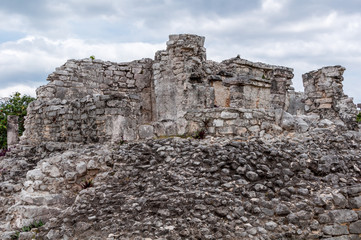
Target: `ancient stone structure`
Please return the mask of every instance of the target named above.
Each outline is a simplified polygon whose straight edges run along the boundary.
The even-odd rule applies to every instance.
[[[344,67],[326,67],[303,75],[305,93],[295,92],[292,86],[293,70],[289,68],[251,62],[238,57],[219,62],[207,60],[203,36],[181,34],[170,36],[166,50],[158,51],[153,59],[145,59],[124,63],[117,63],[88,59],[68,61],[47,77],[50,83],[37,89],[37,100],[29,104],[25,132],[19,144],[4,157],[0,157],[0,239],[12,239],[19,235],[19,239],[222,239],[323,239],[336,240],[361,238],[361,135],[356,118],[357,108],[343,92],[342,85]],[[46,224],[36,229],[31,223],[40,219]],[[30,232],[18,232],[23,226],[32,226]]]
[[[271,129],[277,129],[277,126],[268,127],[273,124],[279,125],[279,121],[275,117],[275,110],[292,112],[293,103],[291,81],[293,74],[290,68],[250,62],[238,57],[219,63],[207,60],[204,45],[204,37],[192,35],[171,35],[166,50],[156,52],[155,60],[145,59],[128,63],[115,63],[89,59],[69,61],[48,77],[50,83],[37,90],[38,100],[30,105],[24,140],[35,143],[46,141],[69,142],[115,142],[121,139],[130,140],[151,138],[155,136],[164,136],[189,134],[203,127],[202,121],[209,121],[209,133],[219,136],[224,134],[250,136],[257,134],[272,133]],[[194,119],[194,115],[202,116]],[[253,116],[267,116],[266,118]]]
[[[354,104],[352,98],[347,98],[349,97],[342,92],[342,83],[343,79],[342,75],[346,68],[339,66],[335,66],[333,67],[325,67],[321,69],[307,73],[302,76],[305,89],[305,93],[306,97],[305,102],[305,109],[307,113],[315,113],[322,118],[331,119],[337,118],[340,119],[346,123],[352,128],[355,124],[355,117],[357,113],[357,109]]]
[[[18,120],[18,116],[14,115],[9,115],[7,118],[7,141],[8,147],[9,147],[13,146],[19,142],[19,136],[18,138],[19,133]]]

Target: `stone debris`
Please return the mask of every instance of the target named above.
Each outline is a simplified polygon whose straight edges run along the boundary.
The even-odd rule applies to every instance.
[[[70,60],[47,77],[50,83],[37,89],[38,99],[29,105],[24,134],[17,145],[0,160],[0,239],[8,239],[23,227],[41,219],[46,225],[19,233],[19,239],[214,239],[361,239],[361,134],[356,118],[357,110],[351,99],[343,93],[342,85],[344,68],[339,66],[327,67],[303,75],[305,93],[297,93],[292,87],[293,69],[253,62],[237,57],[217,63],[206,59],[205,38],[194,35],[170,35],[166,50],[158,51],[153,59],[144,59],[126,63],[115,63],[94,59]]]

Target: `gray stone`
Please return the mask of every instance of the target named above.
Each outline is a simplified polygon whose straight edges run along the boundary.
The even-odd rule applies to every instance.
[[[344,208],[346,206],[347,202],[345,197],[340,193],[333,193],[332,196],[333,196],[333,200],[335,205],[341,208]]]
[[[356,208],[354,209],[361,208],[361,196],[357,197],[351,198],[349,199],[350,207],[352,208]]]
[[[278,225],[278,224],[272,221],[270,221],[271,222],[267,222],[265,225],[265,228],[270,231],[273,231]]]
[[[332,220],[338,223],[342,223],[351,222],[358,220],[358,216],[355,211],[351,210],[333,210],[329,212],[329,214]]]
[[[224,123],[224,120],[220,119],[216,119],[213,121],[213,125],[216,127],[223,127]]]
[[[224,111],[222,112],[221,113],[221,118],[226,119],[234,119],[238,117],[240,115],[237,113]]]
[[[251,180],[249,181],[254,181],[258,180],[258,174],[252,171],[248,171],[246,174],[247,179]]]
[[[139,137],[142,139],[152,139],[154,136],[154,127],[150,125],[143,125],[139,126]]]
[[[80,177],[81,176],[82,176],[86,174],[87,170],[87,163],[83,162],[80,162],[76,164],[76,170]]]
[[[322,230],[324,234],[336,236],[349,234],[348,229],[348,227],[344,225],[330,225],[328,226],[324,226]]]
[[[361,220],[354,222],[350,224],[349,229],[350,233],[355,234],[361,234]]]
[[[28,171],[26,176],[28,180],[42,180],[44,177],[44,175],[40,169],[36,169]]]
[[[285,112],[283,112],[283,114],[281,122],[281,127],[286,130],[290,130],[294,129],[295,125],[295,120],[293,116],[289,113]]]
[[[275,214],[281,216],[287,215],[291,212],[289,208],[284,204],[278,204],[275,209]]]

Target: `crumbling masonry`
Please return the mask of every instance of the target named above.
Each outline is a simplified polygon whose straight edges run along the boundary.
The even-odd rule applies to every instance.
[[[190,134],[202,128],[207,128],[208,133],[218,136],[227,135],[235,135],[246,137],[277,133],[281,130],[284,111],[294,115],[306,113],[315,114],[316,118],[329,118],[342,120],[350,128],[355,128],[355,121],[356,106],[342,93],[342,74],[345,69],[339,66],[325,68],[304,75],[305,92],[304,96],[294,92],[292,87],[293,69],[284,67],[251,62],[237,57],[218,63],[206,59],[206,51],[204,47],[204,37],[182,34],[180,35],[171,35],[166,50],[158,51],[153,59],[145,59],[124,63],[105,62],[91,59],[69,60],[48,77],[49,84],[41,87],[37,90],[38,100],[32,103],[29,108],[24,140],[34,144],[45,141],[66,142],[116,142],[122,139],[127,140],[145,139],[162,136]],[[287,128],[306,128],[297,126],[297,122],[306,122],[304,120],[294,121]]]
[[[295,239],[360,240],[361,235],[361,132],[356,121],[356,105],[343,93],[342,86],[344,67],[326,67],[303,75],[305,93],[295,92],[292,87],[293,69],[252,62],[236,57],[219,63],[207,60],[203,37],[192,35],[171,35],[166,50],[157,52],[154,60],[144,59],[126,63],[117,63],[88,59],[68,61],[48,77],[50,83],[37,89],[37,100],[29,105],[24,135],[0,161],[0,239],[90,239],[94,240],[143,239],[263,239],[268,240]],[[27,232],[18,231],[41,219],[46,225]],[[175,135],[195,136],[198,130],[204,130],[207,135],[204,140]]]

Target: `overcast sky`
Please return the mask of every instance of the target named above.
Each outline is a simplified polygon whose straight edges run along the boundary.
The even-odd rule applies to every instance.
[[[94,55],[98,59],[120,62],[129,61],[146,57],[153,58],[155,51],[165,49],[169,34],[188,33],[206,36],[207,59],[221,61],[238,55],[251,61],[257,61],[294,68],[295,76],[293,82],[296,90],[303,91],[301,74],[330,65],[341,65],[346,67],[344,86],[345,93],[353,97],[355,103],[361,102],[361,0],[355,0],[60,0],[0,0],[0,97],[5,97],[17,91],[35,96],[35,89],[41,85],[46,84],[46,76],[69,59],[81,59]]]

